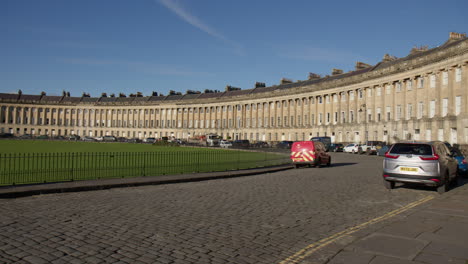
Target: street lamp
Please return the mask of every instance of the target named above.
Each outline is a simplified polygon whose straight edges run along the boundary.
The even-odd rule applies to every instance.
[[[360,114],[364,112],[364,128],[365,138],[365,142],[369,141],[368,140],[367,122],[367,119],[365,111],[366,107],[366,104],[362,104],[359,109],[358,111]]]

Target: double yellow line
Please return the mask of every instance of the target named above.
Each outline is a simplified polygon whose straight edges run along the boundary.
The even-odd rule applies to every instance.
[[[435,198],[432,196],[428,196],[426,197],[383,215],[361,224],[350,228],[335,234],[329,237],[325,238],[313,243],[298,251],[298,252],[282,261],[278,264],[287,264],[298,263],[305,258],[322,248],[344,237],[360,230],[370,225],[383,221],[406,211],[414,207],[424,203]]]

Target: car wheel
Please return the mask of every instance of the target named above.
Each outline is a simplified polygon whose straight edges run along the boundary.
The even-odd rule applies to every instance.
[[[356,151],[352,150],[352,154],[355,154],[355,152]]]
[[[298,164],[294,164],[294,168],[297,169],[299,168],[299,165]]]
[[[330,157],[326,165],[328,166],[326,167],[330,167],[331,165],[331,157]]]
[[[371,155],[371,150],[369,149],[366,150],[366,155]]]
[[[394,189],[395,185],[395,182],[391,181],[388,181],[384,179],[383,181],[385,188],[389,190]]]
[[[440,194],[442,194],[448,191],[449,191],[449,187],[450,183],[448,176],[448,172],[447,171],[445,178],[444,183],[441,185],[437,187],[437,192]]]

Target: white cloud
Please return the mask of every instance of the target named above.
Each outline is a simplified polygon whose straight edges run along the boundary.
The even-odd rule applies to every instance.
[[[193,15],[188,11],[181,5],[180,6],[179,1],[173,0],[158,0],[160,4],[161,4],[176,14],[180,18],[191,25],[197,28],[213,37],[218,39],[232,46],[238,55],[244,55],[244,52],[242,48],[239,44],[230,40],[226,37],[218,32],[213,28],[202,21],[197,17]]]

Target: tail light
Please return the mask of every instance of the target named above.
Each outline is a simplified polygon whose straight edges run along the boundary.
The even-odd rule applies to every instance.
[[[463,159],[462,164],[467,164],[467,163],[466,159]]]
[[[386,158],[396,159],[400,156],[398,155],[390,155],[389,152],[386,152],[385,155]]]
[[[437,160],[439,159],[439,155],[437,154],[432,155],[434,156],[426,157],[420,156],[420,159],[423,160]]]

